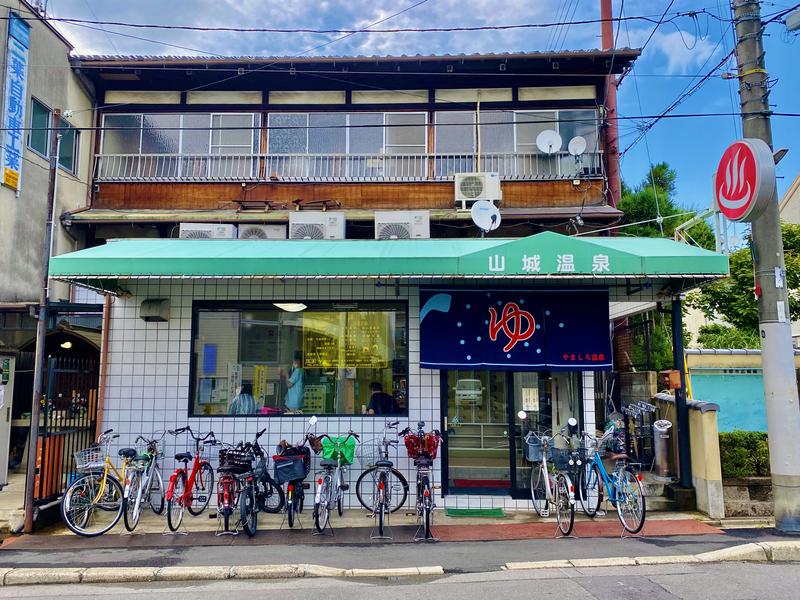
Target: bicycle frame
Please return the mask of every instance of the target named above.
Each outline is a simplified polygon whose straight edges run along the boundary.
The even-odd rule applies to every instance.
[[[123,458],[121,469],[119,471],[108,455],[106,455],[104,461],[103,475],[98,492],[93,500],[93,503],[98,503],[105,492],[107,479],[110,471],[112,471],[117,480],[121,482],[125,482],[125,477],[128,461],[129,460]]]

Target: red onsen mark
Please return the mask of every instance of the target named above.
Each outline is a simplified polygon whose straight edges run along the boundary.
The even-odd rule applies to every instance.
[[[489,330],[489,336],[492,341],[496,341],[498,332],[501,330],[505,333],[509,340],[502,350],[508,352],[515,347],[518,342],[529,339],[535,331],[535,320],[533,316],[530,312],[520,309],[516,303],[510,302],[503,307],[502,315],[499,321],[497,311],[492,307],[489,308],[490,317]],[[522,323],[526,321],[527,327]]]

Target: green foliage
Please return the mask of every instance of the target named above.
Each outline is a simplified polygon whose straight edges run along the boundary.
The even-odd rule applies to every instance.
[[[662,237],[662,227],[664,236],[672,237],[677,226],[693,218],[694,213],[678,217],[671,216],[686,212],[675,200],[676,182],[676,172],[663,162],[652,166],[651,170],[641,183],[633,188],[623,184],[622,197],[618,207],[624,214],[623,225],[648,221],[650,222],[627,226],[619,230],[620,235],[647,237]],[[700,246],[707,249],[715,249],[715,240],[713,232],[706,222],[702,222],[688,229],[688,234]],[[659,213],[664,219],[661,225],[654,221]]]
[[[733,478],[759,476],[770,476],[770,468],[767,432],[738,431],[719,433],[721,466],[723,478]]]
[[[749,248],[743,248],[730,254],[730,277],[709,284],[687,298],[687,304],[701,310],[709,318],[722,318],[735,327],[747,332],[758,332],[758,308],[753,292],[754,283],[752,258]],[[800,319],[800,225],[782,224],[782,230],[786,268],[786,282],[789,292],[789,302],[792,319]]]
[[[673,364],[671,327],[671,317],[655,310],[647,313],[630,317],[629,324],[636,332],[633,339],[634,345],[631,350],[631,362],[637,366],[647,366],[647,358],[646,339],[643,329],[635,327],[651,319],[650,336],[650,352],[651,368],[658,371],[672,368]]]
[[[698,342],[703,348],[712,349],[755,349],[760,348],[760,339],[757,331],[749,329],[742,329],[720,324],[701,325],[698,334]]]

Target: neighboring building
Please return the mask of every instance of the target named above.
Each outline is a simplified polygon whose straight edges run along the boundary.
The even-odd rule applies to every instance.
[[[781,199],[779,205],[780,213],[782,221],[800,226],[800,175],[798,175],[789,187],[784,195]]]

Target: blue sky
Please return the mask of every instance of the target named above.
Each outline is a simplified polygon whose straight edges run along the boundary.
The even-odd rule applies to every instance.
[[[48,8],[50,16],[152,23],[263,27],[362,28],[414,4],[420,0],[287,0],[267,3],[261,0],[139,0],[133,3],[114,0],[49,0]],[[732,48],[733,34],[729,24],[700,13],[696,19],[681,17],[658,28],[632,74],[626,77],[619,91],[620,115],[657,115],[694,81],[690,76],[707,73]],[[738,116],[662,120],[624,156],[622,167],[625,181],[635,185],[645,176],[650,162],[666,161],[678,172],[678,200],[685,206],[698,209],[709,205],[711,194],[710,178],[725,147],[742,134]],[[297,55],[336,39],[338,35],[237,33],[121,29],[107,25],[106,32],[69,25],[59,25],[80,53],[176,54]],[[599,48],[600,24],[543,29],[455,33],[357,34],[309,53],[314,54],[388,54],[457,53]],[[388,21],[380,27],[474,26],[565,21],[599,18],[599,0],[430,0]],[[796,74],[800,48],[797,36],[790,38],[781,23],[769,26],[765,42],[768,71],[775,82],[770,99],[775,111],[800,112],[800,80]],[[676,114],[738,111],[737,83],[716,76],[679,107]],[[781,195],[800,171],[800,118],[773,118],[774,145],[791,149],[778,168],[778,188]],[[654,25],[643,21],[630,21],[619,31],[618,46],[639,47],[652,32]],[[706,10],[726,19],[730,17],[727,0],[677,1],[668,13]],[[670,1],[626,0],[623,14],[659,17]],[[636,122],[626,121],[621,126],[621,148],[625,148],[637,135]],[[762,3],[763,14],[772,13],[793,5],[791,0]],[[156,40],[146,41],[120,36],[117,31]],[[615,17],[621,8],[619,0],[613,1]],[[180,45],[195,51],[172,47],[166,44]]]

